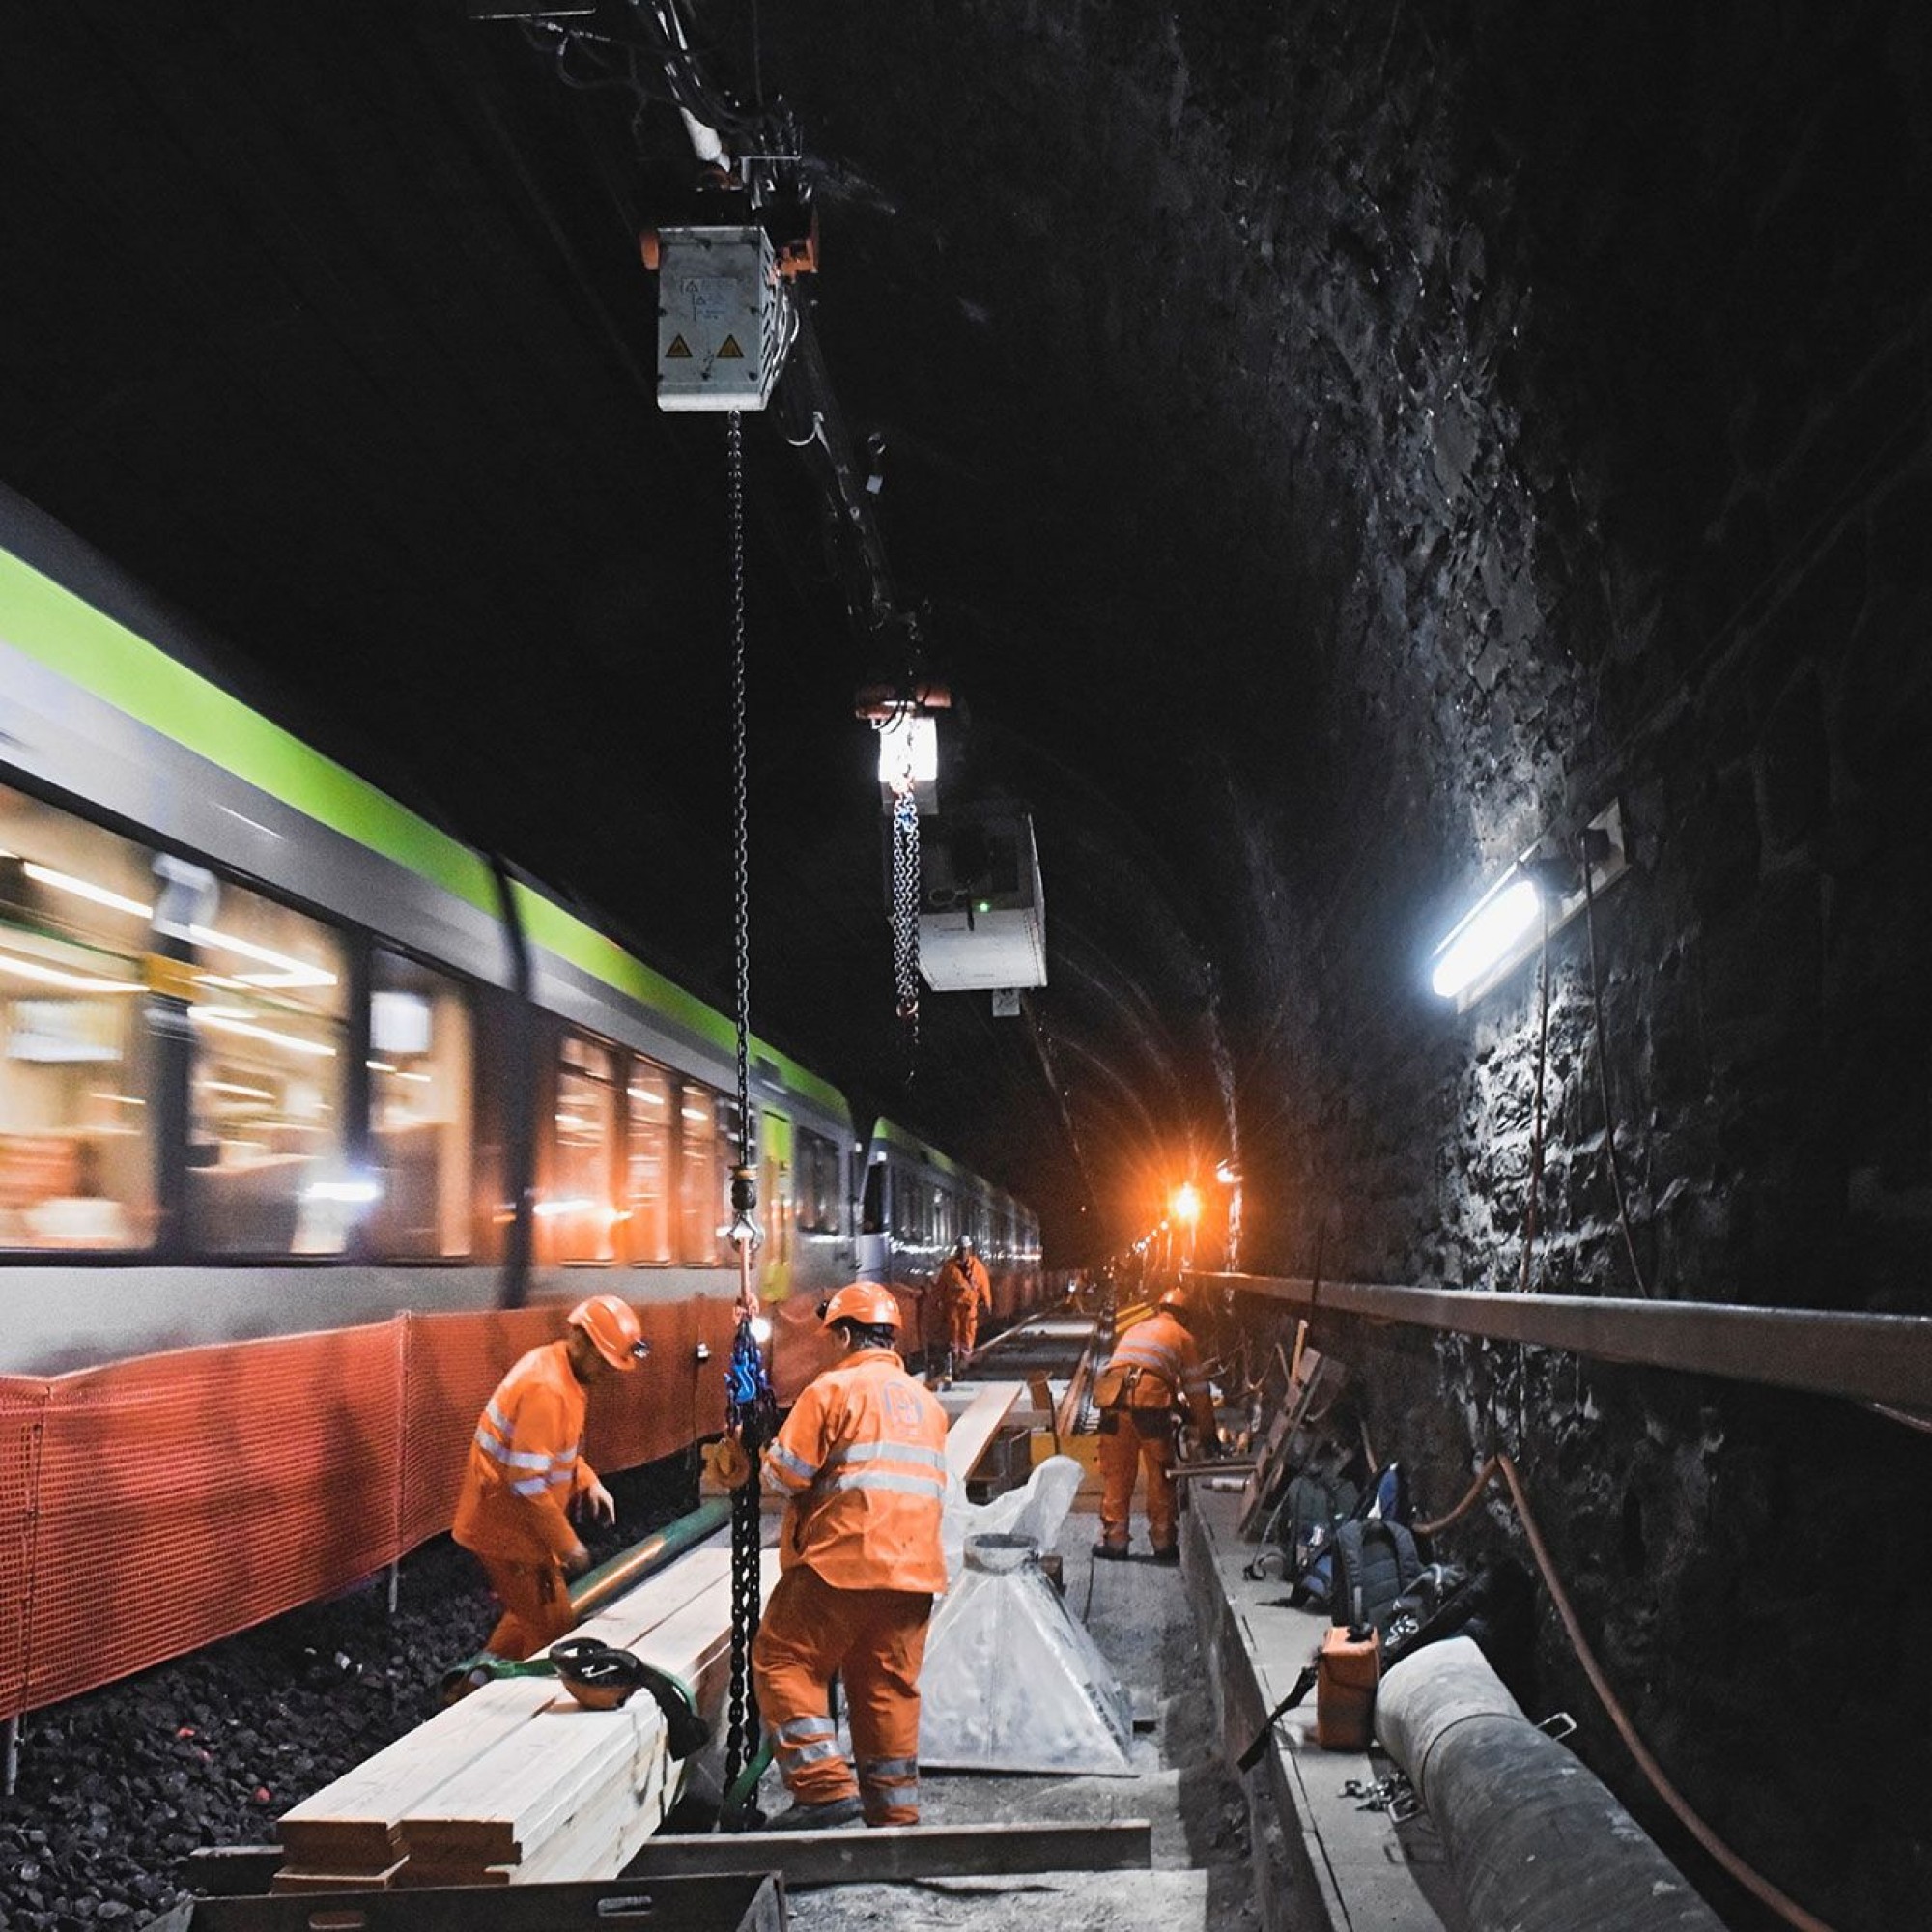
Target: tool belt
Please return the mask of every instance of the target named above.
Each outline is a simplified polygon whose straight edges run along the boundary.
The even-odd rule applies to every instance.
[[[1100,1412],[1099,1433],[1112,1435],[1119,1431],[1123,1416],[1144,1437],[1170,1435],[1176,1421],[1172,1392],[1163,1378],[1142,1364],[1134,1363],[1118,1370],[1104,1370],[1095,1387],[1094,1399]],[[1144,1378],[1151,1388],[1164,1392],[1165,1400],[1151,1402],[1136,1400]]]

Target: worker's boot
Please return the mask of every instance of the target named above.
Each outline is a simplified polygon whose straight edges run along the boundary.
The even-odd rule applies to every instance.
[[[1106,1540],[1096,1542],[1093,1548],[1093,1556],[1098,1560],[1121,1561],[1127,1560],[1129,1556],[1129,1548],[1125,1541],[1118,1543]]]
[[[818,1804],[794,1804],[768,1824],[766,1829],[773,1832],[824,1830],[856,1822],[861,1819],[863,1810],[862,1801],[857,1794]]]
[[[1172,1566],[1178,1566],[1180,1560],[1180,1555],[1178,1545],[1155,1548],[1152,1552],[1152,1560],[1157,1564]]]

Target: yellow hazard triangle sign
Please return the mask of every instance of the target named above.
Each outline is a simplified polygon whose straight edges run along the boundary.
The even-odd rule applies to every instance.
[[[681,333],[677,334],[665,352],[665,359],[691,359],[692,352]]]
[[[737,343],[734,335],[727,335],[717,353],[717,359],[744,359],[744,352]]]

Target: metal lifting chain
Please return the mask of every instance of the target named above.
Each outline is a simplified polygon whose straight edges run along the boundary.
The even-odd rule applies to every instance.
[[[731,1177],[729,1239],[736,1250],[739,1274],[739,1320],[727,1375],[727,1425],[743,1453],[732,1516],[731,1647],[724,1775],[727,1791],[758,1754],[760,1725],[750,1672],[751,1652],[760,1619],[762,1529],[759,1495],[759,1458],[775,1428],[776,1406],[763,1352],[753,1324],[759,1312],[752,1265],[758,1239],[754,1124],[749,1088],[750,997],[750,925],[747,743],[746,609],[742,415],[734,411],[728,416],[729,537],[732,582],[732,661],[734,931],[738,1158]],[[757,1823],[756,1804],[747,1802],[731,1821],[743,1826]]]
[[[908,753],[907,770],[895,784],[892,815],[895,979],[898,1016],[903,1024],[906,1076],[909,1082],[915,1069],[919,1041],[920,980],[919,915],[921,889],[920,817]]]

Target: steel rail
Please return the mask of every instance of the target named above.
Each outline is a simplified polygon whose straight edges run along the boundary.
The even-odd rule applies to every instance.
[[[1096,1376],[1113,1345],[1115,1329],[1112,1318],[1104,1313],[1094,1320],[1094,1328],[1084,1346],[1053,1421],[1053,1431],[1057,1439],[1064,1444],[1075,1437]]]
[[[1722,1378],[1917,1409],[1932,1408],[1932,1317],[1755,1307],[1737,1304],[1462,1291],[1234,1273],[1193,1273],[1185,1278],[1204,1287],[1227,1289],[1311,1311],[1327,1310],[1366,1319],[1567,1351],[1596,1359]]]
[[[729,1497],[715,1497],[702,1500],[695,1510],[668,1523],[639,1543],[624,1549],[574,1582],[569,1591],[572,1612],[579,1621],[588,1618],[654,1573],[727,1525],[732,1516]]]

